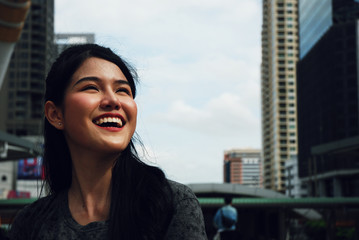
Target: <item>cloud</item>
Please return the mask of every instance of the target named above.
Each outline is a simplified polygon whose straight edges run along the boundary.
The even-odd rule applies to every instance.
[[[145,109],[161,105],[167,105],[168,103],[182,99],[192,106],[198,106],[207,102],[215,96],[217,96],[221,93],[226,92],[240,96],[243,102],[250,108],[259,110],[259,94],[260,90],[259,69],[259,62],[255,63],[218,54],[218,55],[211,58],[203,57],[194,62],[175,63],[165,56],[150,58],[149,63],[140,73],[141,80],[139,97],[139,101],[143,103]]]
[[[185,144],[179,144],[182,142],[169,137],[162,139],[165,142],[156,141],[145,145],[145,148],[140,147],[141,159],[145,161],[148,164],[160,167],[165,173],[167,177],[173,180],[184,183],[217,182],[222,182],[222,163],[223,155],[222,144],[218,143],[219,148],[209,147],[203,148],[209,143],[202,140],[204,139],[194,135],[189,135],[190,140],[183,143]],[[176,136],[176,130],[173,129],[168,131],[169,134]]]
[[[62,0],[56,2],[56,16],[55,20],[57,32],[95,32],[99,42],[112,45],[120,51],[132,52],[132,46],[134,51],[141,50],[153,55],[170,54],[177,54],[190,49],[196,55],[212,49],[224,49],[228,46],[239,45],[250,45],[253,41],[252,37],[259,34],[257,28],[252,27],[260,22],[258,0],[245,0],[237,1],[233,0],[201,1],[184,0],[184,1],[147,0],[121,1],[116,0],[101,2],[93,0],[77,1]]]
[[[196,108],[186,103],[182,100],[175,101],[170,106],[168,112],[163,113],[159,113],[154,116],[156,118],[155,122],[166,122],[194,132],[199,132],[203,134],[226,137],[242,135],[243,136],[247,135],[249,136],[258,134],[259,125],[259,121],[245,103],[241,101],[241,97],[228,93],[222,93],[221,95],[211,100],[203,106],[199,108]]]

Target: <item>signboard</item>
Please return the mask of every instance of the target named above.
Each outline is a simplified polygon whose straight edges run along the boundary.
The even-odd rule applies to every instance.
[[[38,157],[36,158],[32,158],[22,159],[18,161],[18,170],[17,179],[28,179],[30,180],[43,179],[42,157]]]

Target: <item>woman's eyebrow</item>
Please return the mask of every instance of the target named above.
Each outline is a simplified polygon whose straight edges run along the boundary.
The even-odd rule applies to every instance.
[[[101,80],[97,77],[93,76],[88,76],[90,77],[85,77],[80,79],[77,81],[76,82],[73,86],[74,87],[79,84],[83,82],[89,81],[94,82],[98,82]]]
[[[116,80],[115,83],[121,85],[125,84],[126,85],[130,85],[128,81],[126,80]]]
[[[74,87],[79,84],[83,82],[89,81],[94,82],[99,82],[101,81],[100,78],[93,76],[87,76],[89,77],[85,77],[78,80],[73,86]],[[129,85],[129,82],[127,80],[123,80],[122,79],[118,80],[115,80],[115,83],[118,84],[122,85],[123,84]]]

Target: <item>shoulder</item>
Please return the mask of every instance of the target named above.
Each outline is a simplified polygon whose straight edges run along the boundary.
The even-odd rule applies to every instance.
[[[187,186],[183,184],[170,180],[168,180],[172,191],[173,197],[175,203],[180,201],[188,199],[192,199],[197,201],[197,199],[195,195],[191,189]]]
[[[223,209],[227,210],[225,211],[233,212],[237,212],[236,208],[230,205],[226,205],[228,206],[224,206]]]
[[[30,220],[33,215],[36,214],[36,215],[41,214],[41,212],[54,202],[55,198],[55,196],[54,195],[51,195],[44,197],[37,200],[31,204],[24,207],[17,215],[15,219],[15,221],[20,221],[29,219]]]
[[[11,226],[9,234],[11,239],[22,239],[26,236],[30,236],[34,226],[38,225],[39,222],[43,221],[46,216],[52,209],[56,209],[56,206],[53,205],[56,204],[56,195],[49,195],[49,196],[41,198],[37,200],[32,204],[28,205],[18,212]]]
[[[174,209],[174,213],[167,232],[165,239],[177,240],[178,239],[207,239],[206,236],[203,215],[200,205],[194,193],[188,186],[169,180],[169,184],[172,190],[173,198]]]

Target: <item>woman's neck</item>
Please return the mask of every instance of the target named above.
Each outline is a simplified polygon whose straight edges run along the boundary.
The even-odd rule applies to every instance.
[[[85,225],[91,222],[107,220],[109,213],[110,205],[111,187],[112,167],[116,158],[101,158],[103,159],[95,158],[92,156],[77,158],[73,156],[72,163],[73,161],[72,183],[68,193],[69,207],[71,213],[74,219],[81,225]]]

